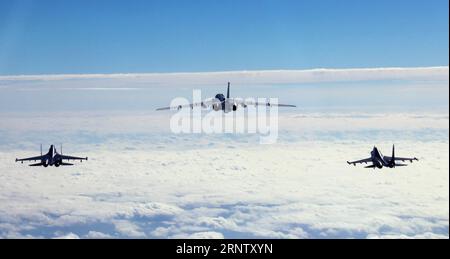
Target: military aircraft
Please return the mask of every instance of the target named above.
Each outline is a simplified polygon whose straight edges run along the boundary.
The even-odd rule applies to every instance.
[[[411,164],[414,160],[418,161],[417,157],[411,158],[395,157],[395,147],[393,144],[392,151],[392,155],[391,157],[387,156],[383,156],[376,146],[375,146],[371,152],[371,157],[366,159],[359,160],[351,162],[346,161],[349,165],[352,164],[356,167],[356,164],[368,163],[372,163],[373,164],[365,167],[366,168],[374,168],[372,169],[378,168],[380,169],[384,167],[394,168],[398,166],[407,166],[406,164],[396,163],[396,161],[403,161],[401,162],[410,161]]]
[[[48,153],[47,153],[43,155],[42,152],[42,144],[41,147],[41,155],[39,156],[27,158],[19,159],[16,158],[15,162],[19,162],[23,163],[25,161],[41,161],[38,163],[28,165],[31,166],[45,166],[43,167],[53,166],[57,167],[62,166],[71,166],[74,164],[63,162],[63,160],[78,160],[81,162],[84,160],[88,160],[88,157],[82,158],[83,157],[78,157],[63,155],[62,152],[62,144],[61,147],[61,153],[58,153],[54,145],[51,145],[49,149]]]
[[[213,110],[218,111],[222,111],[226,113],[237,110],[239,106],[245,108],[249,105],[262,106],[272,107],[270,106],[287,107],[296,107],[295,105],[281,104],[273,104],[269,102],[260,103],[253,101],[247,101],[240,98],[230,98],[230,82],[228,82],[227,94],[226,97],[220,93],[215,96],[215,98],[211,98],[201,102],[202,103],[196,103],[185,105],[180,105],[176,107],[165,107],[156,109],[157,111],[166,110],[172,110],[176,109],[179,110],[183,108],[189,108],[193,109],[194,106],[200,106],[204,108],[212,107]]]

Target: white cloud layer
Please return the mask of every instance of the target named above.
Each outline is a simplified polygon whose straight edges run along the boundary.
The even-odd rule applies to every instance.
[[[70,75],[0,76],[0,237],[15,238],[317,238],[449,238],[449,160],[448,67],[331,69],[150,74]],[[169,128],[171,112],[155,113],[154,109],[168,104],[173,96],[191,97],[193,88],[204,89],[205,98],[223,91],[228,81],[233,82],[232,97],[279,97],[279,101],[298,105],[298,109],[280,110],[278,144],[259,146],[259,135],[245,134],[201,135],[171,135]],[[89,161],[72,167],[56,168],[35,168],[13,162],[16,157],[37,155],[40,144],[64,144],[67,154],[89,156]],[[404,168],[372,170],[347,165],[344,161],[368,157],[371,147],[377,145],[388,155],[394,143],[399,156],[417,156],[421,161]]]
[[[72,74],[50,75],[30,75],[0,76],[0,82],[19,81],[57,81],[68,80],[103,79],[126,80],[132,79],[134,82],[149,83],[148,87],[152,85],[170,85],[174,86],[185,85],[217,85],[218,82],[222,83],[229,81],[240,84],[287,84],[302,83],[364,81],[381,80],[416,80],[439,81],[448,81],[449,71],[448,65],[438,67],[398,67],[376,68],[322,69],[298,70],[278,70],[244,71],[207,72],[171,73],[153,73],[119,74]]]
[[[0,157],[0,236],[24,238],[38,237],[63,238],[245,238],[449,238],[449,167],[448,114],[315,114],[288,114],[282,116],[280,143],[268,146],[255,145],[251,136],[199,136],[187,135],[175,136],[159,130],[151,131],[147,124],[164,121],[163,117],[152,117],[148,114],[106,115],[79,114],[54,124],[50,121],[59,117],[46,114],[36,120],[42,120],[43,135],[29,130],[33,119],[24,114],[21,123],[13,116],[4,118],[5,126],[1,132]],[[88,162],[65,168],[35,168],[13,163],[17,155],[36,155],[35,143],[40,135],[42,139],[68,139],[67,152],[91,157]],[[376,145],[388,155],[394,142],[398,156],[416,156],[421,160],[403,168],[372,170],[347,165],[345,161],[367,157],[372,146]],[[62,131],[50,131],[54,126]]]

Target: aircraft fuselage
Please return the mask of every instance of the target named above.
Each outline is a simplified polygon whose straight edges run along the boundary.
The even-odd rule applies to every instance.
[[[378,149],[377,147],[374,147],[372,151],[371,152],[371,156],[372,162],[374,167],[376,167],[380,169],[384,167],[386,167],[393,168],[395,163],[393,162],[395,161],[386,161],[385,157],[384,157]]]
[[[41,160],[42,163],[44,167],[51,166],[59,167],[59,166],[62,162],[62,160],[59,154],[60,153],[57,153],[56,149],[52,144],[49,150],[44,159]]]
[[[238,105],[233,99],[229,98],[224,98],[226,97],[222,94],[217,94],[214,98],[221,102],[220,103],[218,102],[212,106],[215,111],[222,111],[225,113],[231,112],[232,111],[236,111],[238,107]]]

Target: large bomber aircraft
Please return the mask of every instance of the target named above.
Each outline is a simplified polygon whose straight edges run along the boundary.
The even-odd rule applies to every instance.
[[[273,104],[269,102],[259,103],[260,102],[250,101],[244,100],[240,98],[230,98],[230,82],[228,82],[227,94],[226,97],[220,93],[215,96],[215,98],[211,98],[201,102],[202,103],[196,103],[185,105],[180,105],[176,107],[168,107],[158,108],[157,111],[166,110],[175,110],[175,109],[179,110],[183,108],[191,108],[191,109],[195,106],[200,106],[203,108],[207,108],[212,107],[213,110],[218,111],[222,111],[226,113],[237,110],[239,106],[245,108],[249,105],[260,106],[265,106],[269,107],[273,106],[284,107],[296,107],[295,105],[283,104]]]

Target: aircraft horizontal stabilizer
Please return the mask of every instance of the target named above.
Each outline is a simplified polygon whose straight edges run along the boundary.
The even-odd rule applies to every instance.
[[[43,166],[44,165],[41,161],[41,163],[30,164],[29,166]]]
[[[62,166],[72,166],[75,165],[71,163],[67,163],[63,162],[59,164]]]

